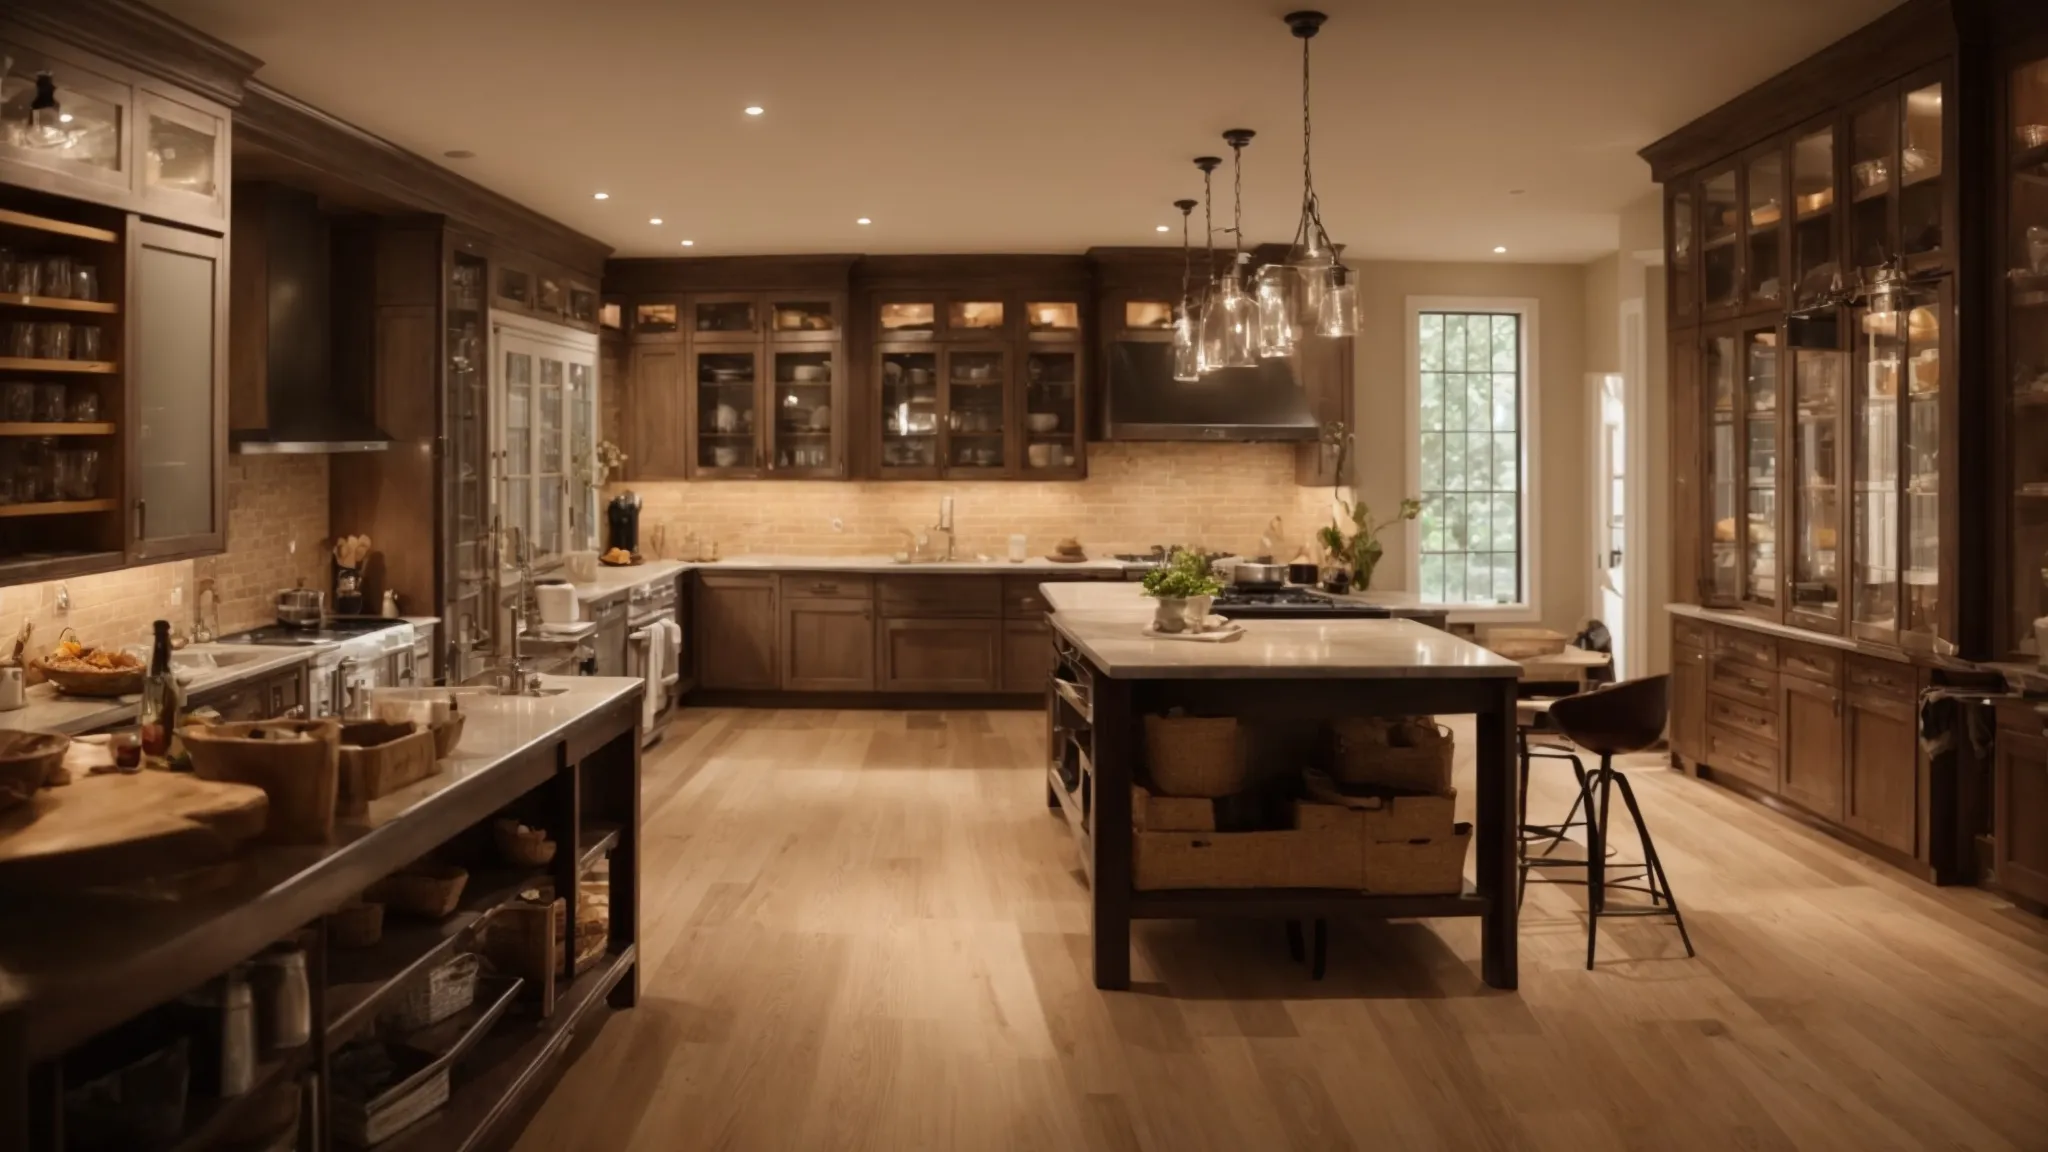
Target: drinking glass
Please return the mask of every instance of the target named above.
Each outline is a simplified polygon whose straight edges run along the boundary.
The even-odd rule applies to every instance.
[[[43,258],[41,275],[43,295],[54,298],[71,298],[73,291],[72,276],[74,264],[72,258],[66,255],[56,255]]]
[[[71,358],[72,338],[72,327],[69,323],[44,321],[35,325],[35,337],[36,355],[41,358],[52,360],[65,360]]]
[[[29,296],[39,295],[41,283],[41,266],[33,257],[24,255],[16,258],[10,274],[0,281],[0,290],[8,293]]]
[[[33,420],[35,407],[35,385],[29,382],[10,382],[0,385],[0,422],[26,423]]]
[[[72,326],[72,358],[83,361],[98,361],[102,359],[103,345],[101,328],[96,325],[78,324]]]
[[[67,389],[69,417],[72,422],[89,423],[98,421],[100,417],[100,399],[97,389],[91,386],[75,385]]]
[[[75,263],[72,269],[71,284],[72,298],[84,301],[95,301],[99,299],[100,286],[98,270],[93,264]]]
[[[8,327],[7,355],[16,358],[34,358],[36,354],[37,327],[34,323],[25,321],[13,321]]]
[[[89,500],[96,497],[100,462],[98,449],[64,449],[55,453],[57,497],[66,500]]]
[[[35,421],[47,423],[64,422],[67,418],[67,390],[62,383],[43,382],[35,385]]]

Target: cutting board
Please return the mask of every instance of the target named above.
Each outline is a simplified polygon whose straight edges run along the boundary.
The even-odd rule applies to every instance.
[[[201,780],[191,774],[148,770],[133,774],[87,775],[91,763],[107,761],[105,748],[75,743],[65,761],[73,776],[72,784],[39,790],[29,803],[0,814],[0,882],[15,883],[28,879],[102,884],[155,876],[225,858],[264,829],[268,802],[261,788]]]

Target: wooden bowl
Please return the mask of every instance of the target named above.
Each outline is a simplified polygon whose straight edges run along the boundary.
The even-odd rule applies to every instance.
[[[111,670],[83,669],[53,666],[39,657],[30,664],[62,693],[69,695],[99,698],[108,698],[141,693],[146,672],[141,668]]]
[[[60,767],[72,739],[64,734],[30,730],[0,730],[0,810],[5,810],[26,802],[35,792],[49,781]]]

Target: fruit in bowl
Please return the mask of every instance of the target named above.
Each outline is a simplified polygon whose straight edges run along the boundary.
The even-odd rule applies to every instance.
[[[616,566],[627,566],[637,563],[639,559],[637,555],[621,548],[613,547],[608,549],[600,556],[600,560],[607,565]]]

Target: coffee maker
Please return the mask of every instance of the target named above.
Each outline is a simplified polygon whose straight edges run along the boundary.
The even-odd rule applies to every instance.
[[[607,506],[608,547],[626,550],[630,553],[638,553],[638,533],[641,499],[636,493],[626,491],[613,498]]]

